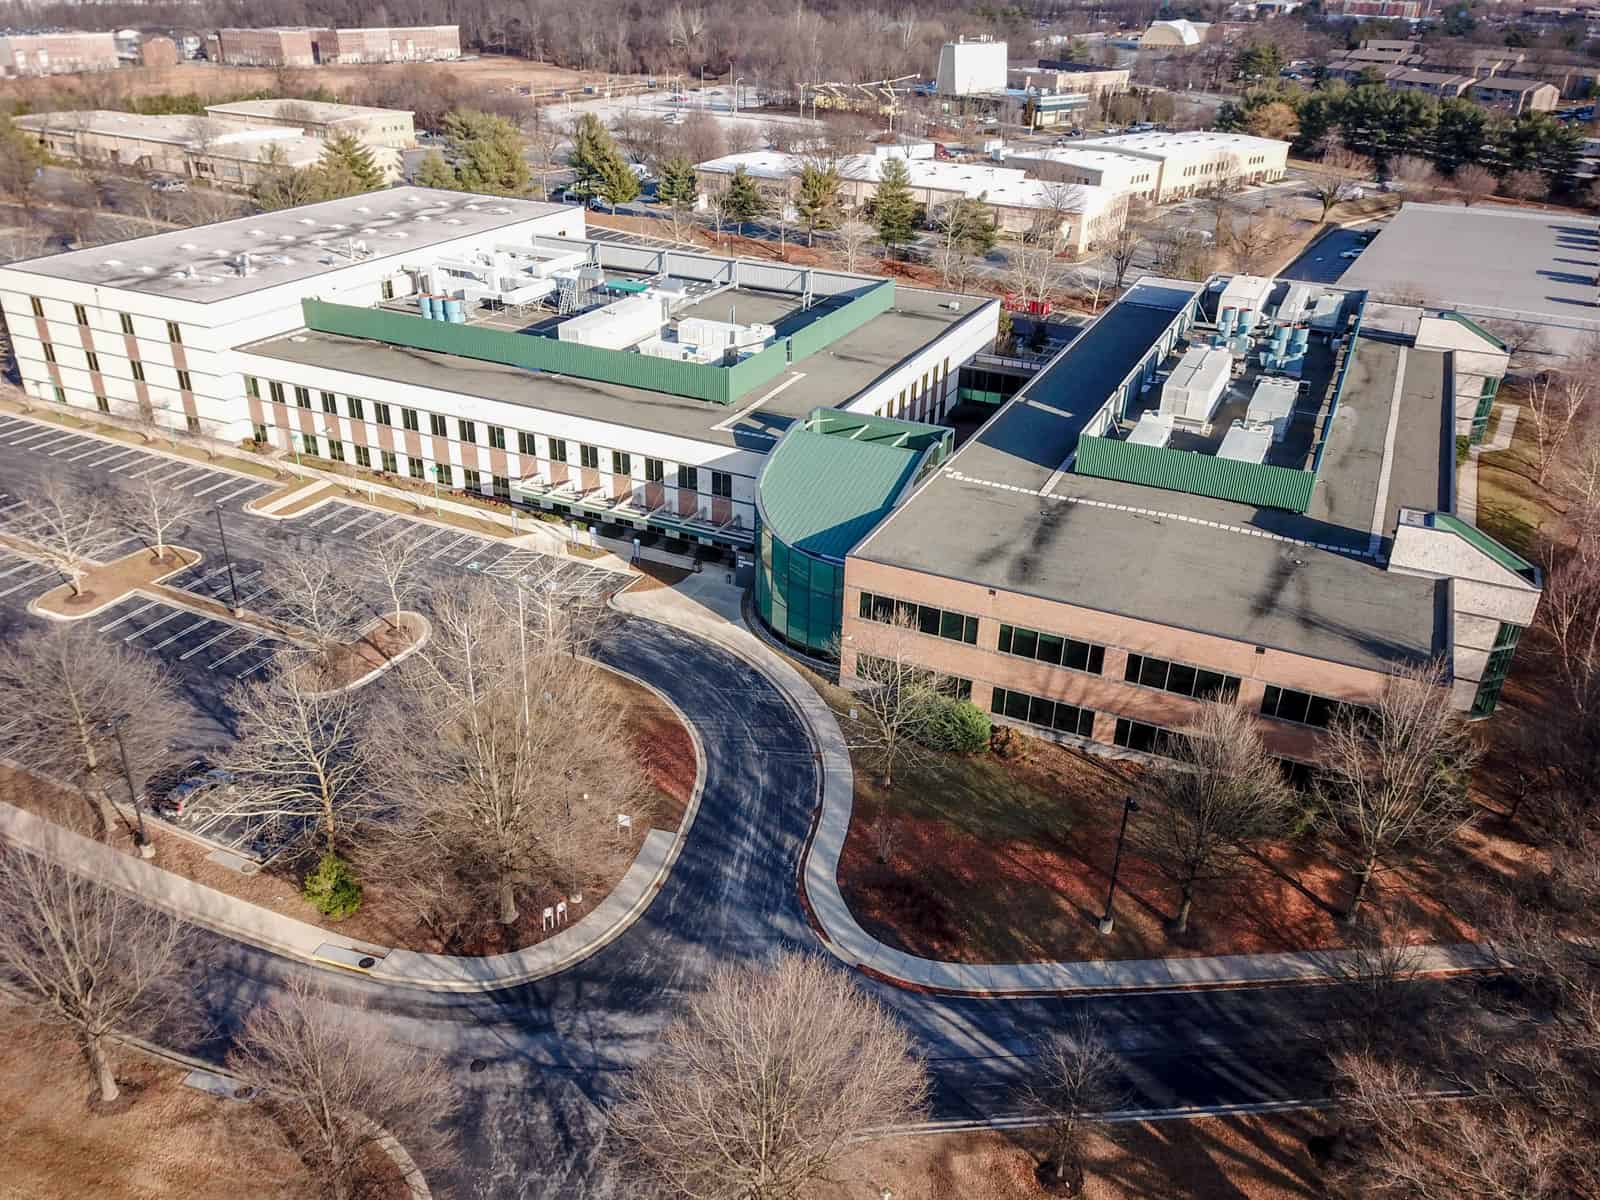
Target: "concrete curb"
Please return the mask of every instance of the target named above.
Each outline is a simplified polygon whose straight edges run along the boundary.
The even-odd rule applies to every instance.
[[[332,971],[351,970],[329,956],[328,949],[356,958],[369,955],[380,960],[370,971],[355,971],[391,985],[436,991],[487,992],[535,981],[571,967],[622,935],[648,908],[677,859],[698,814],[706,777],[706,756],[699,734],[677,705],[650,684],[606,667],[652,692],[685,724],[695,748],[698,775],[677,833],[652,828],[634,862],[610,894],[585,916],[539,945],[501,955],[477,958],[426,954],[374,946],[236,898],[71,831],[17,807],[0,802],[0,837],[182,919],[276,954]]]
[[[325,692],[308,694],[319,696],[338,694],[357,690],[389,671],[419,650],[431,640],[432,624],[424,615],[413,610],[402,610],[402,615],[408,615],[422,622],[423,628],[421,636],[397,653],[352,682]],[[365,638],[372,629],[381,624],[389,624],[388,615],[380,615],[364,626],[358,637]]]
[[[41,619],[69,623],[97,616],[128,599],[141,595],[154,598],[146,589],[163,586],[167,580],[198,566],[204,561],[204,555],[192,549],[169,544],[168,548],[186,554],[193,555],[193,561],[179,564],[172,570],[136,586],[110,599],[90,610],[70,616],[39,607],[39,602],[62,587],[71,588],[69,584],[61,585],[29,600],[25,611]],[[108,565],[102,562],[97,565]]]

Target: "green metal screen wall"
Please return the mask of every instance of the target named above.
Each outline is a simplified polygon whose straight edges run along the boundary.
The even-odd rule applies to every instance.
[[[857,329],[873,318],[890,309],[895,301],[895,281],[889,280],[880,283],[843,306],[817,319],[791,335],[792,359],[796,361],[820,350]]]
[[[1212,457],[1206,455],[1086,435],[1080,437],[1074,469],[1077,473],[1266,507],[1280,508],[1303,513],[1309,507],[1316,476],[1312,472]]]

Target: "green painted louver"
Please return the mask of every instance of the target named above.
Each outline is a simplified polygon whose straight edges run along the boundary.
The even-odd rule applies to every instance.
[[[1310,504],[1316,477],[1310,472],[1265,464],[1255,464],[1184,451],[1085,435],[1080,438],[1074,470],[1080,474],[1260,506],[1305,513]]]
[[[1451,514],[1436,511],[1428,516],[1429,525],[1454,533],[1496,563],[1530,582],[1536,582],[1539,573],[1537,567],[1473,525]]]

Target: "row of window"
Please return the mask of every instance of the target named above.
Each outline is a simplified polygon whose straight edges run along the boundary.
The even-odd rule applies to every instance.
[[[133,380],[141,383],[148,382],[143,361],[130,358],[129,363]],[[177,369],[176,374],[180,391],[193,392],[192,377],[187,369]],[[97,352],[89,350],[85,351],[87,368],[90,372],[101,373],[101,366]],[[46,362],[53,365],[59,365],[54,345],[49,342],[41,343],[44,357]]]
[[[856,673],[861,679],[875,683],[890,683],[896,679],[905,664],[877,656],[864,653],[857,656]],[[959,700],[971,700],[972,681],[963,677],[933,673],[934,687],[941,693]]]
[[[732,473],[710,470],[711,496],[732,498]],[[681,489],[699,492],[699,468],[680,464],[676,468],[676,485]],[[578,465],[583,469],[600,470],[600,448],[582,443],[578,444]],[[567,441],[562,438],[546,437],[547,457],[551,462],[570,463]],[[610,451],[611,473],[631,477],[633,468],[631,452]],[[644,458],[645,482],[665,483],[665,461],[648,456]],[[507,449],[506,428],[485,423],[486,444],[492,449]],[[458,440],[465,444],[478,444],[476,421],[456,418]],[[518,454],[538,458],[536,434],[516,431]],[[371,401],[374,422],[393,428],[393,410],[387,402]],[[346,412],[351,420],[365,421],[367,402],[356,396],[346,396]],[[402,430],[421,433],[419,410],[399,407]],[[431,436],[449,438],[448,418],[440,414],[428,413]],[[268,380],[268,397],[273,404],[288,404],[285,384]],[[297,385],[292,388],[295,407],[312,409],[311,389]],[[324,390],[319,394],[322,412],[339,415],[337,395]],[[245,376],[246,396],[261,400],[260,383],[255,377]]]
[[[181,328],[176,322],[165,321],[168,341],[175,345],[182,345]],[[89,327],[89,321],[86,306],[75,302],[72,306],[76,324],[81,327]],[[132,317],[127,313],[119,313],[121,331],[131,337],[135,334]],[[35,317],[43,319],[45,315],[41,299],[37,297],[30,297],[31,309]]]
[[[860,595],[859,615],[864,619],[886,624],[906,622],[919,632],[975,645],[977,640],[978,617],[904,601],[862,591]]]
[[[1011,690],[994,687],[991,698],[991,713],[1010,719],[1085,738],[1092,737],[1095,713],[1091,709]]]
[[[999,652],[1098,675],[1103,672],[1104,646],[1002,623],[999,630],[998,647]]]
[[[1215,699],[1230,702],[1236,700],[1240,683],[1240,678],[1188,664],[1129,653],[1124,675],[1124,681],[1201,700]]]

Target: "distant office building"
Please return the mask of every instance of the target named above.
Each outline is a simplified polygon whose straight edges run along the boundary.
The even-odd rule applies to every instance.
[[[1002,92],[1007,88],[1008,43],[993,41],[985,37],[972,40],[964,39],[942,45],[937,69],[936,84],[938,94],[946,96],[965,96]]]
[[[1153,203],[1163,203],[1208,191],[1222,181],[1241,186],[1280,180],[1287,167],[1288,143],[1241,134],[1206,132],[1147,132],[1085,139],[1072,146],[1021,149],[1011,154],[1007,161],[1063,182],[1114,189]]]
[[[218,30],[215,36],[216,61],[235,66],[310,67],[316,63],[312,40],[314,31],[308,28],[248,29],[229,28]]]
[[[1330,17],[1352,20],[1384,19],[1416,21],[1427,15],[1429,8],[1426,0],[1339,0],[1327,10]]]
[[[0,77],[31,77],[115,69],[120,62],[115,37],[110,33],[65,32],[59,33],[0,37]]]
[[[1067,61],[1041,58],[1036,68],[1012,68],[1008,73],[1013,84],[1025,90],[1036,89],[1042,92],[1061,95],[1078,94],[1094,97],[1103,94],[1119,94],[1128,91],[1131,72],[1125,68],[1109,68]]]
[[[214,118],[252,127],[298,130],[308,138],[323,142],[343,133],[351,134],[371,152],[374,160],[390,181],[398,180],[402,173],[401,151],[415,146],[413,114],[407,111],[345,104],[273,98],[207,106],[207,112]]]

